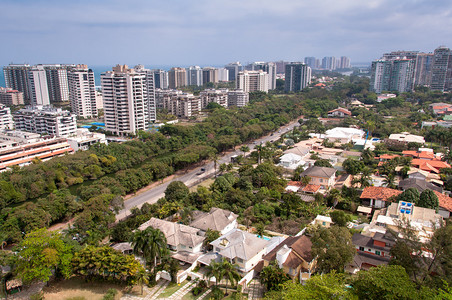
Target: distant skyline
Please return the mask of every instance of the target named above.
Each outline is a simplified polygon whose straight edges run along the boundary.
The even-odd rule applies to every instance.
[[[352,62],[369,62],[380,57],[385,52],[400,50],[417,50],[430,53],[441,44],[451,48],[452,24],[452,0],[400,0],[396,2],[388,0],[328,0],[320,1],[278,0],[230,0],[226,1],[208,0],[182,1],[116,0],[76,1],[38,0],[1,0],[0,29],[2,40],[0,51],[0,65],[4,66],[10,63],[84,63],[97,66],[121,64],[135,64],[175,66],[182,65],[222,65],[234,61],[248,62],[255,61],[301,61],[306,55],[321,58],[325,56],[349,56]]]

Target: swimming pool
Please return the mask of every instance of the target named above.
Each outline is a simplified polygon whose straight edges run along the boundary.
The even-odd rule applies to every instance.
[[[259,238],[263,238],[263,239],[268,241],[271,239],[269,237],[265,236],[261,237],[260,235],[255,235]]]
[[[88,124],[100,126],[105,126],[105,123],[101,122],[93,122]]]

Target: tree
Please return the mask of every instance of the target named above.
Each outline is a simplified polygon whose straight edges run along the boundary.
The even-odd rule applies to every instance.
[[[431,285],[442,286],[441,279],[445,279],[448,283],[452,283],[452,266],[449,261],[452,261],[452,225],[443,226],[435,230],[430,241],[423,243],[420,239],[415,228],[413,228],[408,220],[403,220],[398,225],[398,233],[392,232],[396,242],[390,251],[392,258],[389,264],[398,265],[404,267],[409,276],[420,286],[426,284]],[[429,252],[429,256],[424,254]]]
[[[347,223],[351,220],[350,216],[339,210],[335,210],[330,213],[332,220],[335,224],[341,227],[346,227]]]
[[[343,167],[348,174],[354,175],[358,174],[362,171],[365,166],[363,162],[355,159],[349,158],[348,158],[344,161],[343,166]]]
[[[274,291],[266,294],[266,299],[272,299],[277,300],[281,299],[288,300],[306,300],[317,299],[321,300],[340,299],[354,299],[354,298],[346,287],[344,274],[340,274],[334,271],[330,273],[313,276],[303,284],[296,283],[291,281],[287,281],[281,285],[283,291]]]
[[[347,228],[336,226],[329,227],[331,228],[318,227],[313,230],[311,239],[312,245],[312,253],[314,257],[318,255],[317,266],[317,270],[320,272],[330,272],[333,270],[343,273],[344,267],[347,263],[351,262],[356,252],[353,244],[351,240],[351,235]]]
[[[361,299],[414,299],[413,294],[415,290],[415,285],[410,279],[404,268],[400,266],[390,266],[383,265],[372,268],[367,271],[360,271],[352,284],[353,293],[357,295]]]
[[[401,201],[413,203],[418,203],[419,201],[420,196],[419,191],[415,188],[409,188],[407,189],[397,196],[397,201]]]
[[[138,285],[140,285],[141,289],[141,295],[143,295],[143,285],[149,283],[148,276],[148,275],[144,269],[140,269],[137,273],[136,276],[136,280]]]
[[[208,251],[212,250],[212,246],[209,244],[220,237],[220,232],[215,230],[210,230],[212,229],[208,228],[205,234],[205,238],[203,242],[203,247]]]
[[[183,182],[179,181],[172,181],[167,187],[165,191],[165,197],[167,201],[172,202],[178,202],[185,199],[189,194],[189,190],[185,184]]]
[[[132,237],[131,241],[134,253],[139,255],[140,253],[147,262],[152,261],[154,271],[157,264],[157,259],[161,259],[168,254],[166,237],[159,229],[155,229],[151,227],[149,227],[144,230],[137,230]]]
[[[223,276],[223,272],[221,266],[221,262],[217,262],[213,260],[212,260],[208,266],[206,266],[207,271],[206,272],[204,275],[204,278],[207,278],[208,281],[210,281],[210,278],[213,277],[215,278],[215,286],[217,286],[220,282]]]
[[[31,282],[37,280],[39,280],[47,282],[50,278],[54,270],[55,270],[62,274],[65,278],[69,278],[71,271],[72,247],[64,243],[59,233],[50,232],[44,228],[28,233],[23,240],[18,246],[18,254],[17,269],[19,277],[25,282]]]
[[[319,159],[315,161],[314,166],[325,167],[333,168],[331,167],[333,167],[330,162],[329,160],[325,159]]]
[[[389,188],[395,188],[395,177],[394,173],[390,173],[387,175],[383,175],[384,179],[383,180],[383,185],[384,185]]]
[[[260,280],[261,282],[265,287],[267,291],[280,291],[282,288],[281,284],[291,279],[290,278],[279,266],[278,266],[276,262],[271,262],[269,265],[263,268],[260,274]]]
[[[135,284],[138,276],[140,273],[144,272],[143,268],[133,255],[126,255],[108,246],[99,247],[91,246],[87,246],[80,251],[75,253],[72,261],[72,265],[74,274],[85,277],[88,279],[92,279],[96,278],[104,280],[117,280],[131,284]]]
[[[238,265],[234,264],[234,265],[224,258],[223,259],[220,266],[222,274],[222,278],[226,279],[226,296],[228,295],[227,290],[228,286],[228,282],[229,282],[234,286],[239,281],[241,277],[238,271],[237,272]]]
[[[301,178],[301,182],[303,186],[304,186],[308,185],[311,181],[311,177],[308,176],[304,176]]]
[[[418,203],[416,203],[418,206],[432,209],[437,210],[439,206],[439,201],[437,195],[432,191],[434,190],[426,189],[420,195]]]
[[[246,154],[250,149],[247,145],[243,145],[240,147],[240,151],[244,152],[243,153],[243,155],[245,158]]]

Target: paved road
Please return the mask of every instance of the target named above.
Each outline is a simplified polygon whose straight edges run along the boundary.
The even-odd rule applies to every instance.
[[[124,209],[117,214],[117,220],[122,220],[130,214],[130,210],[134,207],[141,207],[144,203],[148,203],[152,204],[158,202],[156,201],[164,196],[164,192],[169,184],[173,181],[182,181],[186,186],[190,187],[211,177],[214,175],[214,162],[210,162],[206,164],[177,177],[172,180],[140,193],[133,197],[126,200],[124,204]],[[277,140],[284,133],[293,129],[294,126],[298,124],[298,121],[294,121],[289,124],[280,128],[280,130],[272,135],[268,135],[259,139],[252,143],[247,144],[251,151],[258,144],[264,144],[268,141]],[[232,155],[240,155],[244,153],[237,149],[236,151],[230,152],[220,157],[217,162],[217,167],[223,163],[230,163]],[[200,175],[198,175],[201,168],[205,168],[206,171]]]

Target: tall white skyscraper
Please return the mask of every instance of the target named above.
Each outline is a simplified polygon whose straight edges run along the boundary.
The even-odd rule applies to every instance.
[[[135,69],[129,69],[127,65],[118,65],[111,70],[101,74],[101,81],[103,93],[104,111],[106,130],[118,135],[135,134],[140,130],[147,130],[152,122],[155,121],[155,104],[154,99],[150,100],[149,91],[148,87],[153,81],[153,71],[147,70],[139,66]],[[152,80],[147,77],[151,76]]]
[[[192,66],[188,68],[187,69],[187,84],[193,86],[202,86],[203,84],[203,75],[202,68],[201,68],[198,66]]]
[[[268,92],[269,83],[268,85],[269,78],[269,74],[261,70],[257,71],[243,71],[239,72],[237,78],[236,83],[237,89],[243,90],[244,92],[248,92],[261,91]]]
[[[48,90],[46,73],[43,66],[38,65],[32,68],[31,68],[28,74],[29,76],[28,87],[30,96],[30,100],[32,105],[50,105],[50,100]]]
[[[10,109],[10,108],[2,104],[0,104],[0,128],[1,130],[6,129],[12,129],[14,128],[14,124]]]
[[[98,114],[96,102],[96,92],[95,87],[94,74],[92,70],[88,69],[87,65],[77,65],[77,66],[69,70],[67,75],[68,77],[69,101],[70,101],[72,112],[76,114],[78,117],[89,118],[97,117]]]
[[[271,90],[276,89],[276,64],[273,62],[255,62],[248,65],[246,69],[254,71],[262,70],[268,74],[268,85],[269,83],[268,89]]]

